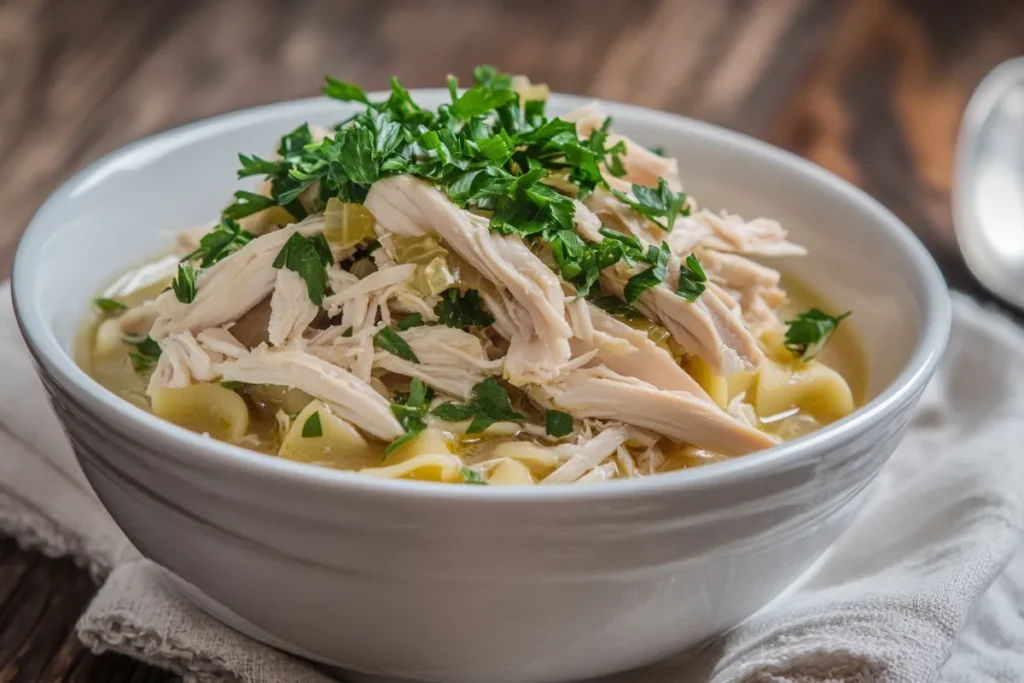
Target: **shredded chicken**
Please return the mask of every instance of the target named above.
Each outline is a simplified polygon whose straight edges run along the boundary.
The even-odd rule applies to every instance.
[[[488,359],[479,338],[456,328],[434,326],[425,326],[409,329],[401,334],[419,360],[417,362],[408,361],[385,351],[378,351],[374,361],[375,366],[391,372],[410,377],[417,377],[427,384],[437,389],[467,399],[471,396],[473,386],[490,376],[501,374],[502,362]]]
[[[556,407],[577,416],[619,421],[649,430],[674,440],[691,444],[730,456],[735,456],[770,447],[777,442],[774,438],[739,422],[711,403],[684,392],[660,390],[646,382],[616,373],[606,367],[599,366],[575,371],[559,382],[539,389]]]
[[[301,350],[289,349],[273,350],[260,346],[243,358],[219,363],[213,367],[226,380],[257,384],[275,384],[296,388],[324,401],[341,417],[368,433],[385,440],[393,440],[402,434],[403,430],[390,410],[389,403],[366,383],[342,368]]]
[[[172,333],[184,331],[195,332],[236,320],[270,294],[277,280],[277,270],[272,265],[285,242],[296,232],[307,236],[323,230],[323,216],[319,215],[310,217],[299,223],[254,239],[229,257],[222,260],[198,276],[196,282],[197,294],[191,303],[180,302],[173,291],[163,292],[156,300],[157,317],[150,331],[150,336],[157,341]]]
[[[320,308],[310,300],[306,283],[298,273],[284,268],[277,270],[276,282],[270,303],[271,311],[268,327],[268,339],[272,346],[283,346],[292,344],[301,339],[303,333],[317,315]]]
[[[565,319],[565,300],[558,277],[516,236],[499,235],[489,230],[488,220],[457,208],[438,190],[426,182],[409,176],[396,176],[376,183],[370,191],[365,204],[376,217],[379,231],[408,235],[438,234],[450,248],[502,291],[511,295],[504,303],[521,309],[509,314],[521,324],[512,338],[505,366],[505,377],[517,385],[550,381],[558,376],[560,366],[569,359],[571,330]],[[530,326],[529,334],[523,334],[527,321]]]
[[[183,388],[195,382],[210,381],[216,379],[219,373],[214,370],[213,364],[220,359],[220,355],[215,353],[212,355],[202,348],[190,332],[184,331],[169,335],[160,342],[161,354],[156,367],[150,378],[146,394],[151,396],[157,391],[164,388]]]

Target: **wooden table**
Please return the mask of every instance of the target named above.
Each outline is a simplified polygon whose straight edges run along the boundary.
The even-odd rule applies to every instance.
[[[981,293],[962,265],[952,232],[949,197],[956,131],[968,96],[984,74],[1002,60],[1024,53],[1024,3],[1014,0],[621,0],[406,1],[128,0],[8,0],[0,5],[0,186],[0,278],[8,274],[17,237],[45,196],[74,170],[130,140],[211,114],[316,93],[325,72],[377,90],[397,73],[408,87],[439,85],[446,72],[467,79],[472,65],[491,62],[508,71],[526,73],[558,90],[627,101],[709,120],[765,139],[803,155],[866,189],[902,217],[935,254],[952,286]],[[115,655],[91,656],[76,642],[71,627],[95,589],[85,574],[66,560],[49,560],[0,538],[0,683],[39,681],[159,681],[167,675]]]

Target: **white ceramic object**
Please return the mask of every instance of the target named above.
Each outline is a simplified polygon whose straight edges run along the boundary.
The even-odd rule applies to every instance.
[[[281,134],[304,121],[329,125],[351,111],[337,102],[314,98],[230,114],[147,138],[102,159],[67,182],[39,209],[19,248],[13,275],[17,315],[54,405],[90,481],[114,518],[142,553],[166,567],[184,593],[246,634],[328,664],[378,676],[457,683],[510,683],[583,679],[645,664],[734,626],[787,589],[823,555],[854,513],[864,490],[899,442],[915,404],[943,351],[950,323],[949,299],[942,277],[923,247],[893,215],[863,193],[819,168],[766,144],[693,120],[623,105],[607,104],[617,129],[680,159],[684,184],[702,205],[779,218],[812,255],[782,264],[853,315],[870,357],[870,404],[826,429],[783,446],[720,464],[638,480],[583,486],[493,488],[386,481],[279,460],[202,438],[157,419],[108,393],[73,364],[72,348],[91,299],[114,275],[160,251],[176,228],[211,220],[235,188],[236,153],[267,151]],[[413,93],[431,107],[448,97],[442,90]],[[554,96],[554,112],[580,105],[579,97]]]

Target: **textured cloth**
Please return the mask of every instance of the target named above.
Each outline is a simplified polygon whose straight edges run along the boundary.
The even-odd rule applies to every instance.
[[[957,295],[950,348],[937,377],[926,391],[907,437],[870,490],[866,506],[808,584],[719,639],[643,670],[609,678],[605,683],[681,683],[890,681],[904,683],[939,680],[951,683],[1024,680],[1024,553],[1019,552],[1024,514],[1024,460],[1019,451],[1024,441],[1024,333],[1004,318]],[[168,588],[156,566],[138,556],[91,493],[45,401],[12,318],[7,287],[0,287],[0,529],[51,555],[70,555],[105,583],[77,626],[81,639],[94,650],[115,650],[183,674],[186,680],[319,683],[333,679],[311,664],[256,643],[220,624]]]

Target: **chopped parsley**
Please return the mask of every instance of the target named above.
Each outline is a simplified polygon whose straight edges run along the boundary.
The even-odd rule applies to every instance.
[[[417,312],[418,313],[411,313],[404,316],[398,321],[397,328],[402,331],[425,325],[422,314]]]
[[[624,291],[625,300],[631,306],[635,305],[645,291],[662,283],[665,279],[671,254],[667,243],[663,241],[660,247],[650,245],[643,260],[650,265],[650,267],[630,277],[625,286]]]
[[[659,178],[657,188],[652,188],[640,185],[632,185],[632,197],[616,190],[611,190],[615,197],[666,231],[671,231],[678,216],[688,216],[690,211],[687,202],[687,195],[682,192],[676,193],[671,190],[663,178]]]
[[[192,266],[189,262],[179,262],[177,269],[177,275],[172,281],[171,285],[177,299],[181,302],[186,304],[191,303],[195,299],[196,293],[195,272]]]
[[[93,302],[97,309],[106,316],[116,316],[129,309],[127,305],[119,301],[109,298],[96,298]]]
[[[124,342],[136,347],[136,351],[129,353],[129,358],[135,372],[141,375],[146,375],[152,372],[162,352],[161,348],[157,342],[147,335],[144,339],[139,340],[125,339]]]
[[[556,410],[546,410],[545,415],[546,429],[546,433],[550,436],[558,438],[567,435],[573,431],[573,417],[568,413]]]
[[[440,324],[468,331],[472,327],[482,330],[488,327],[495,322],[495,318],[488,311],[482,297],[477,290],[471,289],[461,294],[457,288],[451,288],[442,293],[440,302],[434,307],[434,312],[437,316]]]
[[[684,262],[680,264],[680,272],[677,290],[678,295],[692,303],[705,291],[707,278],[699,261],[695,254],[690,254]]]
[[[301,435],[304,438],[311,438],[322,437],[323,433],[319,411],[314,411],[307,419],[303,425]]]
[[[314,143],[307,125],[301,126],[282,138],[275,161],[240,154],[240,177],[264,175],[270,184],[269,198],[242,192],[225,214],[229,218],[273,202],[300,219],[307,214],[296,198],[310,188],[319,188],[311,197],[314,212],[323,210],[329,198],[362,204],[373,182],[393,175],[410,174],[431,182],[460,207],[488,216],[493,232],[520,235],[529,245],[550,247],[560,275],[575,286],[578,296],[587,295],[602,270],[622,259],[638,258],[627,243],[589,244],[574,231],[575,201],[542,181],[555,173],[565,175],[577,188],[575,196],[585,198],[599,186],[607,186],[601,172],[602,163],[612,174],[624,174],[624,142],[609,145],[610,118],[586,140],[580,140],[574,123],[546,115],[544,100],[521,102],[509,76],[488,65],[474,68],[472,86],[460,93],[455,78],[448,79],[451,102],[431,111],[418,106],[398,81],[392,78],[390,97],[373,102],[360,87],[329,77],[322,91],[337,100],[364,104],[366,108],[336,126],[334,134]],[[670,229],[678,216],[688,212],[685,194],[672,192],[662,180],[657,189],[633,185],[632,196],[617,195],[630,206],[665,229]],[[455,316],[451,317],[459,328],[483,324],[484,317]],[[632,289],[641,288],[643,277]]]
[[[403,429],[405,433],[387,446],[382,456],[382,460],[392,452],[413,439],[426,428],[425,417],[428,409],[429,393],[427,388],[419,378],[412,378],[409,395],[405,396],[396,396],[390,407],[392,412]]]
[[[480,485],[487,485],[487,482],[479,472],[469,467],[464,466],[460,470],[463,478],[463,482],[467,484]]]
[[[798,314],[796,319],[786,321],[788,328],[785,334],[785,347],[804,362],[811,360],[820,352],[840,322],[852,313],[847,312],[837,317],[830,316],[815,307]]]
[[[473,387],[471,399],[466,403],[447,402],[440,405],[431,412],[444,421],[455,422],[473,418],[466,431],[467,435],[484,432],[493,422],[526,419],[521,415],[513,410],[507,390],[493,377],[489,377]]]
[[[329,246],[321,233],[308,238],[296,232],[290,236],[273,263],[274,269],[286,268],[297,273],[305,280],[310,300],[318,306],[322,305],[327,283],[326,267],[334,261]]]
[[[203,236],[197,249],[184,257],[183,261],[199,260],[201,268],[208,268],[244,246],[252,239],[252,235],[242,229],[238,223],[230,218],[226,218],[211,231]]]
[[[245,191],[236,191],[234,194],[235,202],[224,209],[222,215],[225,219],[237,220],[256,213],[276,204],[272,198],[256,193]]]
[[[342,332],[341,336],[347,338],[351,338],[353,335],[354,331],[354,327],[351,326],[347,328]]]
[[[246,382],[225,380],[218,383],[224,388],[231,390],[238,390],[243,388],[246,386]]]
[[[380,331],[375,334],[373,339],[375,347],[390,353],[398,357],[411,362],[416,363],[420,362],[410,346],[396,331],[388,327],[383,327]]]

